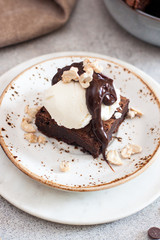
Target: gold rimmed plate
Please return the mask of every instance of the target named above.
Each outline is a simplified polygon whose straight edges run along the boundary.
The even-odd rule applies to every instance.
[[[18,168],[32,178],[55,188],[72,191],[95,191],[113,187],[123,183],[135,177],[144,171],[157,157],[159,153],[159,140],[160,102],[159,104],[160,95],[159,86],[148,76],[132,66],[119,60],[99,55],[79,53],[75,54],[65,53],[48,60],[37,64],[27,69],[13,79],[4,91],[0,99],[0,123],[1,143],[2,147],[9,158]],[[143,147],[142,153],[134,155],[129,159],[123,160],[123,166],[113,166],[114,171],[113,173],[101,156],[95,159],[87,153],[83,153],[80,149],[55,140],[48,137],[46,145],[30,144],[24,139],[24,133],[21,128],[21,121],[24,116],[24,109],[26,105],[35,106],[43,106],[43,91],[51,85],[51,80],[57,69],[76,61],[82,61],[85,57],[93,59],[98,59],[103,68],[103,73],[109,77],[114,79],[116,87],[120,89],[122,95],[130,99],[130,105],[141,110],[144,114],[142,118],[126,119],[119,129],[117,136],[123,139],[120,143],[115,137],[108,149],[120,149],[128,143],[135,143]],[[70,171],[64,173],[60,171],[59,166],[62,161],[68,161],[70,166]]]

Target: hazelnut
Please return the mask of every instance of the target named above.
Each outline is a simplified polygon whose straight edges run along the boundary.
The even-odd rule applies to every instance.
[[[127,145],[121,150],[121,154],[122,158],[126,159],[130,158],[132,153],[132,149],[129,143],[128,145]]]
[[[29,117],[34,118],[35,118],[36,114],[40,109],[42,107],[29,108],[29,106],[28,104],[25,108],[25,113],[28,114]]]
[[[38,143],[41,144],[45,144],[46,142],[46,138],[43,136],[39,136],[38,139]]]
[[[103,69],[102,66],[99,65],[97,60],[96,60],[92,62],[88,59],[86,59],[83,61],[84,71],[86,71],[87,72],[89,68],[91,68],[97,73],[101,73]]]
[[[31,133],[26,133],[25,135],[24,133],[24,138],[31,143],[37,143],[37,136],[35,134]]]
[[[118,152],[116,151],[118,150],[111,150],[107,152],[107,160],[111,163],[115,165],[122,165],[123,164],[120,157],[119,156]]]
[[[91,80],[92,82],[93,76],[92,78],[93,72],[94,71],[90,68],[89,70],[88,68],[88,71],[84,73],[81,75],[80,74],[79,81],[79,82],[83,88],[88,88],[90,85]]]
[[[31,119],[29,118],[23,118],[21,123],[21,127],[25,132],[32,133],[36,132],[36,130],[32,124],[31,123]]]
[[[78,81],[79,80],[78,69],[79,68],[71,67],[70,70],[66,71],[64,71],[62,76],[62,80],[64,83],[68,83],[72,81],[70,80]]]
[[[133,144],[129,144],[125,146],[121,151],[121,156],[125,159],[132,157],[131,156],[131,155],[136,154],[142,152],[142,147],[138,145]]]

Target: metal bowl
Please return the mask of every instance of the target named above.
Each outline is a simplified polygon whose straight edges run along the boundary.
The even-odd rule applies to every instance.
[[[109,12],[112,16],[117,22],[120,25],[126,30],[133,35],[138,38],[144,41],[155,45],[160,46],[160,18],[156,17],[153,16],[139,10],[135,10],[128,6],[124,1],[120,0],[104,0],[106,6]]]

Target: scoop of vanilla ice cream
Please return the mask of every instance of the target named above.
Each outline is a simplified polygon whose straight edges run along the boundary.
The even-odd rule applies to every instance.
[[[86,92],[84,88],[82,88],[80,84],[78,82],[72,81],[69,83],[63,83],[63,81],[59,81],[59,82],[52,86],[45,92],[44,101],[44,106],[50,114],[52,118],[56,121],[59,126],[63,126],[70,129],[75,128],[73,129],[78,129],[82,128],[87,125],[90,121],[92,117],[88,111],[86,103],[86,95],[85,97]]]
[[[88,110],[86,103],[86,89],[82,87],[79,83],[80,82],[70,81],[72,82],[66,84],[63,81],[59,81],[59,82],[52,86],[48,89],[45,91],[44,98],[44,106],[50,114],[52,118],[56,121],[59,126],[63,126],[70,129],[74,128],[75,129],[79,129],[84,127],[89,124],[89,123],[92,118],[92,117]],[[111,118],[115,111],[119,106],[120,98],[120,91],[116,88],[117,100],[115,103],[110,106],[105,106],[107,105],[102,104],[101,109],[101,118],[105,121]]]

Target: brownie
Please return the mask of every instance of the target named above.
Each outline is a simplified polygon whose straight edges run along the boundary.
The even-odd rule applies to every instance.
[[[35,122],[38,129],[40,131],[44,134],[49,137],[52,137],[58,140],[60,140],[72,145],[79,146],[83,148],[83,150],[88,152],[95,158],[99,156],[99,155],[102,151],[102,145],[98,140],[93,132],[92,128],[92,124],[91,122],[86,126],[84,128],[78,129],[69,129],[62,126],[59,126],[54,119],[50,119],[52,118],[44,106],[38,112],[36,115],[36,120]],[[121,95],[120,106],[121,108],[117,110],[122,113],[121,118],[117,119],[115,119],[114,115],[108,120],[103,122],[104,129],[107,135],[109,142],[112,138],[112,134],[118,131],[118,129],[120,125],[123,121],[128,111],[128,107],[129,101],[128,99],[122,96]]]

